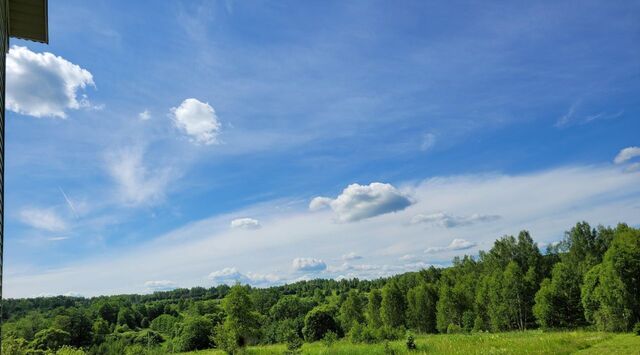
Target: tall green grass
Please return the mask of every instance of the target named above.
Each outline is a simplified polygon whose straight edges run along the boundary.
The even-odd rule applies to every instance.
[[[321,342],[303,344],[302,354],[323,355],[364,355],[389,354],[389,348],[397,354],[570,354],[585,351],[585,354],[640,354],[640,336],[586,331],[549,332],[533,331],[525,332],[490,333],[443,335],[416,335],[417,350],[413,351],[406,350],[405,340],[389,342],[387,350],[384,343],[374,344],[354,344],[345,339],[339,341],[328,347]],[[284,344],[250,347],[245,350],[244,354],[283,354],[287,348]],[[186,353],[192,355],[216,355],[225,353],[215,350],[206,350],[202,351]]]

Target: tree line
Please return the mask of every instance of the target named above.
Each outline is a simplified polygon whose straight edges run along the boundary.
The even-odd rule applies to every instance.
[[[593,228],[585,222],[580,222],[564,234],[563,240],[541,252],[527,231],[497,239],[492,248],[475,256],[456,257],[450,267],[442,268],[433,267],[377,280],[313,280],[262,289],[242,285],[181,289],[145,295],[125,295],[88,298],[62,296],[5,300],[3,307],[3,354],[161,354],[216,347],[233,354],[245,346],[257,344],[286,343],[293,354],[305,342],[324,341],[329,344],[343,336],[354,342],[372,343],[404,337],[407,331],[423,333],[449,333],[522,331],[533,328],[554,329],[593,328],[605,331],[624,332],[640,326],[640,230],[626,225]]]

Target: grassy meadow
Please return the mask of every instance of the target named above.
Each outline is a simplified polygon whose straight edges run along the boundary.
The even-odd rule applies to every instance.
[[[389,342],[386,348],[384,343],[372,344],[354,344],[345,339],[338,341],[328,348],[323,342],[305,343],[302,348],[302,354],[312,354],[316,355],[327,354],[345,355],[392,354],[640,354],[640,337],[632,334],[623,334],[583,331],[552,332],[532,331],[520,332],[461,334],[435,335],[416,335],[417,350],[407,351],[404,340]],[[286,350],[286,345],[275,345],[250,347],[245,350],[244,354],[284,354]],[[225,353],[218,350],[203,350],[182,354],[195,355],[221,355]]]

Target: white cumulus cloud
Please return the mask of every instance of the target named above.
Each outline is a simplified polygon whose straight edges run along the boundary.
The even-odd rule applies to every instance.
[[[442,212],[430,214],[419,214],[414,216],[411,220],[412,225],[420,223],[431,224],[447,228],[453,228],[461,226],[469,226],[478,223],[495,221],[501,218],[497,215],[486,215],[474,214],[467,216],[452,216]]]
[[[25,47],[13,46],[6,57],[6,104],[8,109],[15,112],[36,117],[52,117],[65,118],[67,109],[77,109],[91,106],[85,95],[79,96],[78,92],[89,86],[95,86],[92,74],[79,66],[61,57],[48,52],[42,53],[33,52]]]
[[[456,251],[469,249],[475,247],[477,243],[462,239],[454,239],[448,246],[444,247],[431,247],[426,249],[424,253],[435,253],[445,251]]]
[[[29,208],[25,208],[20,212],[19,217],[20,221],[25,224],[35,228],[52,232],[59,232],[67,229],[67,225],[63,218],[59,216],[55,210],[51,209]]]
[[[299,257],[292,260],[292,265],[293,269],[297,271],[310,271],[308,272],[317,271],[324,271],[327,267],[326,263],[320,259],[310,258]]]
[[[392,184],[375,182],[368,185],[352,184],[347,187],[343,191],[337,198],[333,199],[325,197],[316,197],[310,202],[309,209],[315,211],[325,206],[329,206],[336,214],[338,221],[343,222],[352,222],[388,213],[402,210],[412,204],[410,197],[396,189]]]
[[[189,136],[194,143],[207,145],[217,143],[217,137],[220,133],[221,125],[215,112],[214,108],[207,103],[202,102],[194,98],[187,98],[177,107],[171,108],[171,116],[175,126],[181,131]]]
[[[238,229],[253,230],[261,228],[261,225],[259,221],[255,219],[251,218],[239,218],[232,220],[230,224],[230,227],[234,229]]]

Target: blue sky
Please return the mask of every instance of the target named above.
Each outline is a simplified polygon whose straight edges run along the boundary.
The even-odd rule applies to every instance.
[[[12,39],[7,70],[7,112],[5,292],[10,298],[50,294],[114,294],[240,281],[262,286],[310,278],[379,277],[432,265],[446,265],[452,257],[488,249],[495,238],[527,228],[541,245],[559,240],[564,230],[583,218],[593,224],[640,223],[640,24],[636,18],[640,5],[633,1],[494,2],[389,2],[361,1],[309,2],[214,1],[200,2],[51,1],[49,5],[50,46]]]

